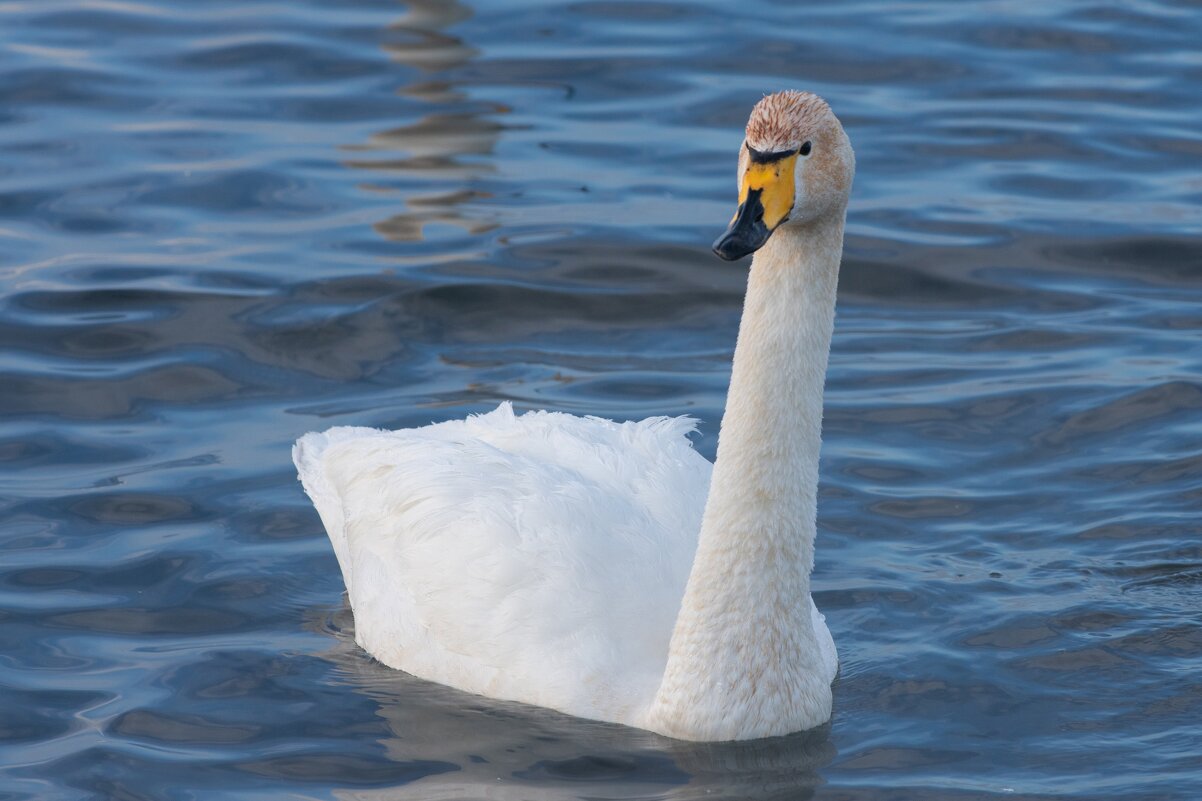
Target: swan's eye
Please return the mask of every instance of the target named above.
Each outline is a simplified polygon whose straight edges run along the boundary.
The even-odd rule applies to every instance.
[[[812,144],[810,141],[806,141],[799,149],[799,154],[804,157],[809,155],[812,149]]]

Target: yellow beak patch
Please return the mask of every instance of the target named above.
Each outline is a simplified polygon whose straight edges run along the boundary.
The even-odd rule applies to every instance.
[[[792,209],[795,199],[794,173],[797,155],[793,154],[767,163],[750,163],[743,176],[740,185],[739,202],[740,206],[745,202],[751,190],[761,189],[760,200],[764,208],[763,222],[770,231],[785,220]]]

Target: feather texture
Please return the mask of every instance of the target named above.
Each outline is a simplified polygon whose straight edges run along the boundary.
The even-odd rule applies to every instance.
[[[694,420],[663,417],[624,423],[558,413],[532,412],[517,417],[507,402],[491,413],[419,428],[392,432],[366,428],[337,428],[304,436],[293,451],[302,479],[333,541],[354,612],[359,645],[389,666],[473,692],[550,707],[583,717],[618,720],[647,705],[657,689],[697,539],[712,466],[688,442]]]

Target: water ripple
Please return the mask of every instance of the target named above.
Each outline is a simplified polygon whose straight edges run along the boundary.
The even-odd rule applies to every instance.
[[[1200,14],[1186,3],[799,4],[600,0],[357,0],[339,4],[65,0],[0,4],[0,444],[1,798],[529,798],[1182,799],[1197,797],[1202,550],[1195,533],[1200,481],[1202,186]],[[465,695],[385,669],[358,650],[332,553],[287,461],[297,434],[333,424],[415,426],[490,408],[498,402],[625,418],[668,413],[699,417],[698,450],[713,457],[746,270],[711,259],[707,245],[733,210],[733,156],[748,107],[767,89],[809,87],[830,99],[856,142],[858,165],[828,385],[815,588],[843,657],[830,726],[765,742],[698,745]]]

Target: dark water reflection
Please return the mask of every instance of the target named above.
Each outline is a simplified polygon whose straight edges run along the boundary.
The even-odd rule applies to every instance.
[[[1198,798],[1202,670],[1200,488],[1202,201],[1202,15],[1190,3],[965,4],[630,2],[94,2],[0,3],[0,505],[0,799],[336,798],[1157,799]],[[697,447],[712,456],[745,271],[710,258],[706,245],[732,211],[734,152],[748,108],[764,90],[809,87],[830,99],[855,140],[859,163],[828,388],[816,592],[842,651],[834,720],[822,730],[755,744],[697,745],[459,694],[379,667],[353,646],[335,561],[287,460],[297,434],[333,424],[412,426],[489,408],[499,402],[623,418],[686,412],[703,420]]]

